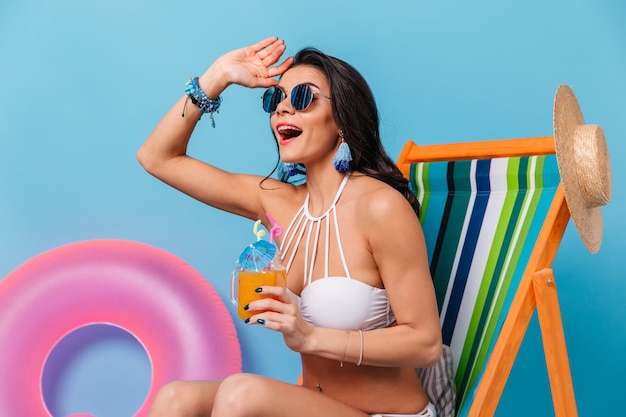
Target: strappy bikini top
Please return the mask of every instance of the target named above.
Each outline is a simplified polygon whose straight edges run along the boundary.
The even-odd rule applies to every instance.
[[[302,317],[308,323],[315,326],[347,330],[366,330],[387,327],[395,321],[385,289],[377,288],[352,278],[347,265],[342,246],[336,211],[336,205],[350,175],[346,174],[329,209],[319,217],[312,216],[308,209],[309,197],[308,193],[302,206],[296,213],[285,233],[280,249],[282,254],[288,254],[286,268],[288,273],[299,247],[304,244],[304,288],[299,296],[290,291],[293,297],[297,300]],[[330,228],[333,222],[337,247],[346,277],[329,276],[329,262]],[[324,277],[312,281],[315,259],[317,258],[321,227],[325,227],[324,258]]]

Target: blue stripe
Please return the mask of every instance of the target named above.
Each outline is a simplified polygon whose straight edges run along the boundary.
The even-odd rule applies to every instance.
[[[490,177],[491,159],[487,160],[478,160],[476,168],[476,195],[465,239],[463,245],[459,263],[455,276],[448,306],[446,313],[442,330],[444,343],[449,345],[455,328],[473,259],[476,249],[478,240],[483,223],[489,199],[491,188]]]
[[[448,188],[448,196],[431,265],[431,273],[435,287],[439,311],[441,312],[446,293],[446,289],[449,285],[451,277],[453,264],[457,251],[460,238],[463,229],[464,219],[467,214],[471,188],[471,161],[458,161],[449,163],[447,172]]]
[[[489,283],[489,287],[485,303],[483,307],[477,328],[482,333],[486,328],[486,324],[496,291],[499,284],[502,279],[503,270],[507,256],[510,252],[515,230],[520,218],[521,212],[527,191],[527,183],[526,170],[528,166],[528,157],[521,157],[518,172],[518,190],[510,190],[510,192],[517,192],[516,199],[514,203],[513,214],[507,225],[505,236],[492,278]],[[475,337],[469,355],[469,363],[473,363],[478,353],[482,339],[481,337]],[[473,372],[465,372],[462,379],[461,387],[466,387]]]

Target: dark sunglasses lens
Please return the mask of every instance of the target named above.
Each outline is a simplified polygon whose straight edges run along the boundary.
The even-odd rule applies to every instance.
[[[265,112],[271,113],[275,111],[278,105],[285,97],[283,91],[275,87],[270,87],[264,92],[263,97],[263,108]]]
[[[309,107],[312,101],[313,97],[313,93],[312,89],[309,85],[305,84],[302,84],[295,86],[291,93],[291,103],[294,109],[299,111],[304,110]]]

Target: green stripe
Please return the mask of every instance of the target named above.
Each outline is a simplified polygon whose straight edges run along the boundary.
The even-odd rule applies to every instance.
[[[463,342],[454,341],[455,353],[461,351],[456,374],[457,392],[459,407],[471,396],[493,346],[525,268],[553,197],[558,181],[555,157],[540,157],[506,158],[506,164],[496,172],[492,164],[492,177],[505,175],[506,188],[501,206],[492,217],[484,219],[483,230],[496,222],[493,240],[480,250],[489,252],[478,284],[473,278],[474,285],[479,285],[476,301],[465,298],[463,302],[475,302],[471,310],[467,333]],[[421,221],[428,234],[427,240],[432,248],[438,233],[442,239],[436,264],[431,263],[433,278],[440,308],[451,282],[451,276],[471,198],[470,177],[472,161],[455,161],[452,182],[455,189],[454,194],[449,194],[448,185],[445,181],[445,162],[412,164],[410,171],[410,183],[413,190],[419,197],[422,208]],[[452,199],[447,218],[442,220],[446,196]],[[525,188],[520,189],[519,181],[527,179]],[[544,182],[549,182],[549,189],[543,191]],[[459,408],[461,416],[468,411],[464,408]],[[531,177],[536,182],[529,191]],[[531,160],[536,161],[536,166],[531,168]],[[459,326],[459,331],[466,330]]]
[[[519,240],[514,247],[509,266],[501,289],[501,293],[496,302],[494,315],[487,330],[488,337],[490,342],[483,351],[481,360],[484,361],[489,345],[490,345],[496,330],[496,325],[503,312],[503,307],[512,283],[516,283],[515,290],[524,271],[518,268],[524,248],[529,244],[534,247],[535,242],[527,240],[532,223],[535,218],[538,205],[542,195],[543,177],[543,157],[541,163],[539,161],[534,171],[531,171],[530,163],[526,174],[528,178],[535,177],[536,183],[531,196],[529,192],[525,196],[525,204],[528,203],[528,210],[526,215],[522,220],[522,224],[518,226],[520,230]],[[518,275],[517,279],[513,279],[514,275]],[[530,198],[530,201],[526,200]]]
[[[471,369],[473,364],[470,357],[471,349],[474,343],[476,337],[480,337],[477,333],[481,314],[487,301],[488,290],[492,279],[497,279],[494,275],[501,255],[501,251],[507,249],[504,245],[506,235],[507,227],[513,214],[515,201],[517,197],[517,192],[512,192],[509,178],[511,170],[517,171],[519,164],[519,159],[513,158],[509,160],[506,173],[508,190],[503,203],[500,215],[498,219],[493,242],[489,252],[488,258],[482,278],[475,305],[469,325],[467,336],[465,341],[456,375],[457,385],[461,389],[460,385],[466,372],[468,367]]]
[[[528,206],[526,214],[522,220],[522,224],[518,225],[519,229],[518,241],[513,248],[509,266],[507,270],[499,296],[496,302],[494,318],[491,321],[488,331],[490,343],[493,338],[495,331],[495,326],[503,310],[503,306],[511,285],[514,281],[516,284],[516,289],[523,274],[523,269],[518,269],[523,251],[524,247],[529,243],[534,246],[535,242],[531,242],[527,241],[529,231],[536,214],[538,204],[542,194],[542,186],[543,164],[539,162],[532,172],[530,163],[525,174],[529,179],[534,177],[536,182],[535,186],[526,193],[524,204]],[[513,279],[515,274],[519,275],[516,280]],[[484,352],[486,355],[487,348]],[[530,191],[533,191],[531,195]]]
[[[410,165],[409,180],[409,186],[411,190],[415,195],[421,206],[420,215],[420,221],[423,227],[425,222],[426,214],[428,211],[428,205],[430,198],[430,184],[428,174],[430,163],[415,163]]]
[[[517,178],[524,176],[529,180],[535,178],[535,184],[532,189],[530,183],[527,184],[527,190],[519,190],[518,193],[523,193],[524,199],[522,206],[526,214],[516,222],[515,230],[519,233],[516,242],[511,242],[512,248],[507,256],[510,256],[509,263],[501,279],[501,286],[497,295],[492,302],[493,311],[485,326],[481,347],[474,361],[474,368],[468,382],[468,386],[473,386],[482,371],[483,366],[490,352],[504,317],[502,313],[508,311],[504,304],[512,298],[513,292],[509,292],[513,283],[516,290],[523,273],[523,268],[518,268],[523,253],[525,252],[524,263],[531,250],[524,251],[527,245],[534,246],[535,242],[527,239],[532,224],[536,217],[537,208],[542,195],[543,181],[544,157],[538,157],[534,170],[529,163],[524,171],[518,173]],[[468,392],[464,389],[465,397]]]

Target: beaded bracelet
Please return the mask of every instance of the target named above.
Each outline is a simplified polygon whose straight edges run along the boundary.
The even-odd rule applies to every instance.
[[[214,113],[219,113],[219,108],[222,102],[222,97],[220,96],[215,100],[209,99],[199,85],[199,77],[192,77],[186,84],[185,91],[187,95],[191,100],[193,104],[199,107],[200,111],[204,114],[209,112],[212,127],[215,128]]]

